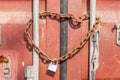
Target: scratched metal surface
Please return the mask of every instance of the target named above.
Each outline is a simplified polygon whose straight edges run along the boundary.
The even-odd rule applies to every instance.
[[[2,54],[6,56],[8,56],[12,58],[12,76],[10,80],[25,80],[24,75],[24,70],[26,66],[28,66],[32,65],[32,52],[27,49],[26,44],[24,39],[24,35],[25,25],[27,22],[31,17],[32,8],[32,4],[31,0],[0,0],[0,24],[2,27],[2,43],[0,46],[0,55]],[[116,45],[115,41],[116,37],[116,31],[114,27],[116,21],[120,20],[120,0],[97,0],[97,9],[96,14],[101,18],[101,22],[100,27],[97,29],[100,30],[100,66],[97,71],[97,73],[96,80],[109,80],[107,79],[114,80],[119,80],[120,78],[120,68],[119,70],[120,64],[120,56],[119,51],[120,53],[120,47]],[[40,22],[40,46],[43,50],[45,52],[52,57],[59,57],[59,49],[60,43],[59,45],[60,26],[59,22],[48,18],[46,19],[41,19]],[[76,55],[72,58],[68,60],[68,80],[88,80],[88,42],[81,51]],[[74,48],[81,40],[84,36],[88,30],[88,26],[89,24],[86,20],[85,22],[80,25],[82,26],[73,27],[69,25],[68,28],[68,51]],[[77,18],[78,17],[84,13],[90,12],[89,11],[89,0],[69,0],[68,5],[68,13],[74,14]],[[52,74],[48,72],[47,71],[48,64],[43,64],[41,60],[40,59],[39,76],[40,80],[59,80],[59,67],[55,74]],[[60,4],[59,0],[48,0],[45,2],[46,0],[41,0],[40,9],[41,12],[45,11],[45,9],[48,11],[60,13]],[[0,64],[0,80],[5,80],[2,75],[2,69],[3,64]]]

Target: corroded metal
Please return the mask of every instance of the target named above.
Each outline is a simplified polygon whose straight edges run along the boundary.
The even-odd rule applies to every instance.
[[[33,22],[33,20],[31,19],[29,20],[26,26],[25,33],[25,38],[27,39],[29,47],[34,48],[38,54],[39,54],[42,59],[44,59],[45,62],[58,62],[59,63],[64,61],[72,57],[81,50],[81,49],[87,42],[91,35],[93,35],[94,32],[98,26],[100,21],[100,18],[98,17],[93,25],[93,28],[90,29],[86,35],[78,45],[72,50],[68,52],[59,58],[57,60],[56,58],[54,59],[51,58],[45,53],[36,45],[35,45],[34,41],[33,41],[31,36],[29,32],[29,30]],[[43,12],[42,14],[41,12],[39,18],[41,18],[49,16],[51,18],[58,19],[62,18],[65,19],[69,19],[70,23],[72,19],[72,24],[74,22],[78,24],[82,23],[84,20],[88,20],[89,19],[89,15],[87,14],[82,15],[79,19],[77,19],[71,14],[60,14],[49,12]],[[59,18],[56,17],[59,16]]]

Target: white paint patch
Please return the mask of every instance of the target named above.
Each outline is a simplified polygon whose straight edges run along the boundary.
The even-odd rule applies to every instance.
[[[31,13],[25,12],[0,12],[0,23],[4,24],[11,23],[22,23],[22,24],[27,22],[31,17]]]
[[[113,10],[98,10],[97,12],[96,10],[97,16],[99,16],[101,21],[104,22],[115,22],[119,20],[120,20],[120,16],[119,15],[120,11],[117,11],[117,12]]]
[[[22,64],[23,68],[25,64],[24,63],[23,61]]]

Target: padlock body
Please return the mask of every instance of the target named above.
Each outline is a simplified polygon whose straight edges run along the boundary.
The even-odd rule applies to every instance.
[[[57,68],[57,65],[50,63],[48,67],[48,70],[54,72],[56,72]]]

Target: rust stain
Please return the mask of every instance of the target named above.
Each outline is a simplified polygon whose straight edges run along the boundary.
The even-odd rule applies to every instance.
[[[8,61],[8,58],[2,55],[0,57],[0,63],[8,63],[9,59]]]

